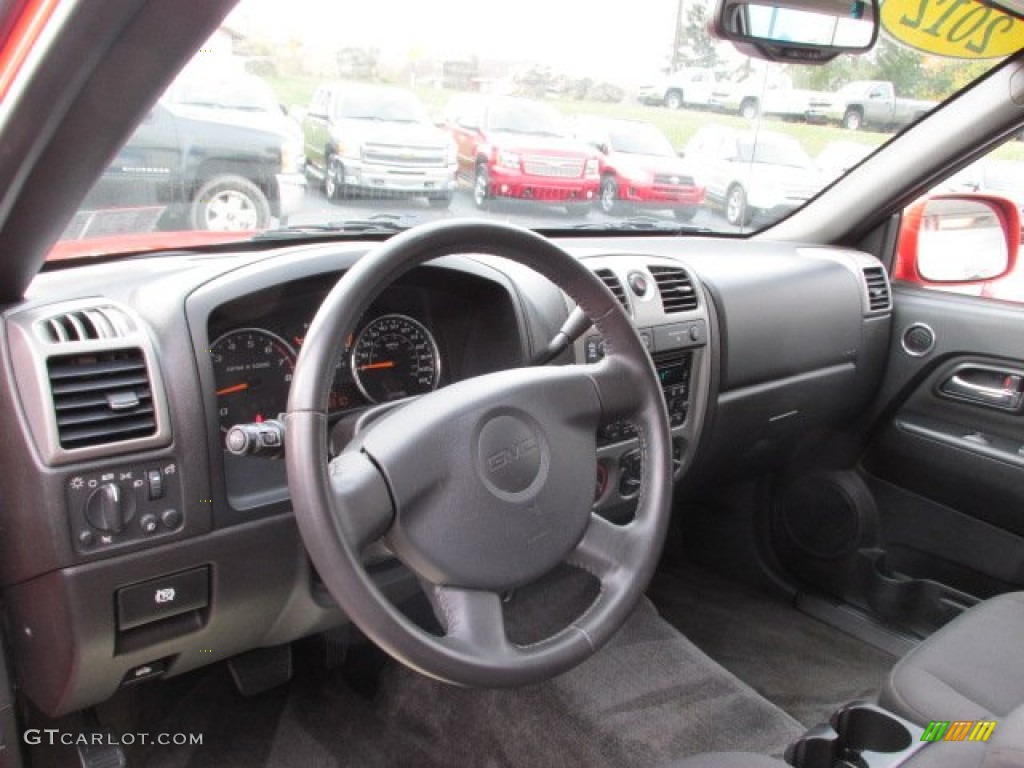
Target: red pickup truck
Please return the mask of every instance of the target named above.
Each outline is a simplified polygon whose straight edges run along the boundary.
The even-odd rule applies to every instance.
[[[472,184],[474,205],[484,210],[494,198],[511,198],[563,205],[571,216],[585,216],[597,198],[600,181],[600,158],[593,149],[571,137],[561,115],[549,105],[519,98],[490,96],[460,95],[454,98],[445,111],[445,124],[455,139],[458,150],[458,171],[461,179]]]

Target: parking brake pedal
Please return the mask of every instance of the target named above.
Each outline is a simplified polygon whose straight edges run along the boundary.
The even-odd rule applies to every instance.
[[[278,646],[253,650],[228,659],[228,666],[237,689],[243,696],[252,696],[289,682],[292,676],[292,652],[290,643]]]
[[[93,739],[99,744],[77,745],[76,749],[81,768],[128,768],[128,760],[122,747],[114,742],[116,741],[113,730],[100,728],[95,732],[103,735],[103,739]]]

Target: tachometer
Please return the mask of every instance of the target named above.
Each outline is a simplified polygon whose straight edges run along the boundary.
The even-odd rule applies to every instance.
[[[421,323],[405,315],[390,314],[376,318],[363,328],[353,346],[351,365],[354,379],[362,394],[372,402],[381,403],[428,392],[437,388],[440,376],[440,357],[435,340]]]
[[[285,341],[273,333],[257,328],[246,328],[229,332],[216,340],[211,347],[220,427],[225,432],[234,424],[256,422],[277,417],[281,412],[285,411],[296,358],[295,352]]]

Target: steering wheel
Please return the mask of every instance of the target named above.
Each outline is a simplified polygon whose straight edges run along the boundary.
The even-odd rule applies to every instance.
[[[347,271],[325,299],[307,333],[294,371],[286,417],[286,462],[291,498],[302,539],[325,585],[347,616],[373,641],[399,661],[431,677],[460,685],[499,687],[536,683],[570,669],[596,651],[624,623],[652,577],[668,526],[672,485],[671,441],[665,404],[653,365],[629,319],[604,284],[573,257],[538,234],[514,226],[476,221],[448,221],[424,225],[390,238]],[[540,272],[576,301],[604,337],[606,357],[594,364],[513,369],[461,381],[415,399],[374,421],[331,461],[328,455],[328,395],[341,351],[337,340],[346,338],[377,296],[400,275],[429,260],[456,253],[483,253],[504,257]],[[533,581],[565,562],[585,569],[600,581],[600,591],[591,606],[567,628],[527,646],[513,644],[506,636],[500,594]],[[596,431],[600,423],[622,418],[636,424],[642,460],[642,486],[633,520],[617,526],[593,512]],[[417,627],[384,597],[361,564],[361,551],[379,539],[420,578],[445,628],[443,637]]]

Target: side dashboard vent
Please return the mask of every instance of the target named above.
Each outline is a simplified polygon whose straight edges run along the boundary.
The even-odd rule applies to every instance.
[[[891,301],[889,285],[883,267],[864,267],[863,272],[867,289],[869,311],[873,312],[888,311],[891,307]]]
[[[133,330],[128,319],[121,311],[109,306],[98,306],[62,313],[40,321],[43,337],[50,343],[65,343],[122,338]]]
[[[622,283],[612,270],[608,269],[597,269],[595,273],[609,289],[621,305],[628,315],[629,312],[628,301]]]
[[[145,356],[140,348],[123,349],[75,355],[56,356],[48,359],[47,368],[60,445],[65,451],[152,436],[157,432],[157,426],[151,386]]]
[[[670,314],[694,310],[698,308],[698,297],[691,279],[685,270],[676,267],[658,266],[650,266],[649,269],[658,287],[664,312]]]

